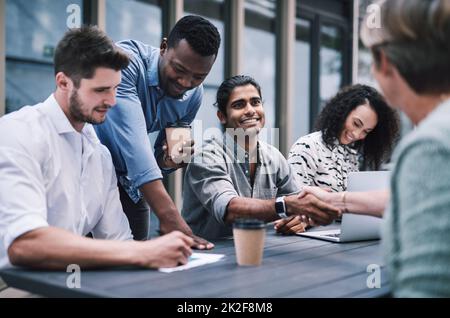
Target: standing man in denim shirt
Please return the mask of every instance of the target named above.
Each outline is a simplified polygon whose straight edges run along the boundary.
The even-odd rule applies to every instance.
[[[193,237],[197,249],[212,248],[213,244],[193,235],[192,231],[182,218],[175,205],[166,191],[162,182],[162,172],[168,173],[180,168],[183,164],[177,164],[168,156],[164,128],[177,122],[192,123],[201,104],[203,92],[202,83],[210,71],[216,59],[221,40],[217,29],[208,21],[198,16],[185,16],[177,22],[167,38],[163,39],[159,48],[155,48],[137,41],[128,40],[117,43],[131,56],[130,65],[122,71],[122,81],[117,91],[117,107],[112,108],[106,121],[101,125],[96,126],[96,131],[102,143],[108,147],[111,153],[119,181],[120,196],[124,211],[128,218],[134,238],[139,241],[147,239],[150,215],[149,205],[159,218],[161,234],[178,230]],[[147,133],[159,131],[153,152]],[[193,141],[185,146],[182,152],[190,154],[193,150]]]

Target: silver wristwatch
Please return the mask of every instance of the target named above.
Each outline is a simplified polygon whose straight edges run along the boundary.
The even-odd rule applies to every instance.
[[[286,197],[282,196],[281,197],[277,197],[275,203],[275,208],[276,212],[280,218],[286,218],[288,217],[286,213],[286,207],[284,198]]]

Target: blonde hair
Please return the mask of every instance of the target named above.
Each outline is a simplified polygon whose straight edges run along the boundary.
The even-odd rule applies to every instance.
[[[450,0],[382,0],[375,3],[380,9],[381,27],[370,27],[368,21],[371,16],[369,14],[364,18],[361,29],[361,39],[365,46],[372,49],[376,66],[379,62],[380,49],[384,52],[389,61],[396,66],[400,73],[414,90],[418,93],[441,93],[450,91]]]

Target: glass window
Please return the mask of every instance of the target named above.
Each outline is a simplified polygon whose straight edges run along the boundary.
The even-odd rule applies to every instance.
[[[71,9],[75,5],[81,21],[82,5],[82,0],[6,0],[6,7],[6,113],[13,111],[25,105],[32,105],[42,101],[51,94],[54,89],[53,56],[56,45],[68,28],[68,18],[75,12]]]
[[[342,31],[338,26],[327,25],[323,24],[320,29],[320,110],[324,106],[324,102],[333,97],[338,91],[342,84],[343,60],[343,36]]]
[[[359,45],[358,60],[358,74],[357,83],[367,85],[376,88],[381,93],[381,89],[378,84],[371,72],[371,66],[373,62],[372,54],[360,41]],[[404,136],[412,130],[414,126],[410,119],[402,112],[400,111],[400,126],[401,124],[400,137]]]
[[[371,67],[373,60],[370,50],[366,48],[359,39],[358,63],[358,67],[357,82],[359,83],[368,85],[373,87],[380,91],[381,91],[377,81],[376,81],[371,72]],[[401,129],[400,133],[401,137],[402,137],[409,133],[413,128],[413,123],[409,119],[404,113],[400,111],[400,119]],[[373,4],[376,0],[360,0],[359,7],[360,20],[359,21],[361,24],[366,13],[369,5]],[[359,25],[359,30],[362,25]]]
[[[360,48],[358,54],[358,77],[357,82],[363,84],[369,85],[375,87],[379,90],[378,84],[371,74],[372,55],[368,49],[364,47],[362,43],[360,43]]]
[[[52,64],[31,63],[24,61],[19,61],[7,60],[6,65],[6,114],[16,110],[17,110],[26,105],[32,105],[44,101],[55,89],[54,70]]]
[[[293,128],[293,137],[295,141],[300,137],[309,133],[310,129],[309,125],[310,109],[310,65],[311,47],[310,43],[311,33],[311,22],[308,20],[298,18],[296,22],[295,62],[295,83],[294,87],[295,91],[294,95]]]
[[[266,128],[275,128],[275,1],[245,0],[245,19],[246,23],[244,37],[243,59],[244,65],[243,73],[253,77],[261,86],[263,100],[266,119]]]
[[[224,34],[223,0],[185,0],[184,5],[185,15],[193,14],[202,16],[210,21],[218,30],[221,37],[221,43],[216,60],[210,72],[203,83],[204,88],[204,92],[202,104],[196,117],[196,123],[201,123],[201,130],[195,130],[194,132],[201,131],[203,134],[205,130],[211,127],[220,129],[221,126],[216,114],[217,108],[213,105],[215,102],[217,90],[224,79],[224,47],[225,43]],[[194,134],[194,137],[197,147],[202,143],[203,135]]]
[[[371,73],[372,56],[369,50],[365,47],[359,39],[358,65],[358,75],[357,82],[363,84],[369,85],[375,87],[379,89],[376,81],[373,77]],[[360,0],[359,5],[359,12],[360,18],[359,22],[361,23],[362,21],[361,19],[365,16],[366,12],[368,6],[374,2],[374,0]],[[359,24],[358,31],[360,28]]]
[[[161,42],[162,34],[162,11],[158,0],[152,0],[139,1],[135,0],[108,0],[106,3],[106,30],[108,35],[115,41],[130,39],[136,40],[155,47],[159,47]],[[158,132],[148,134],[153,145],[157,137]]]
[[[134,39],[153,46],[159,47],[161,40],[162,26],[162,13],[158,1],[151,1],[121,0],[108,0],[106,3],[106,29],[107,33],[114,41],[118,41],[128,39]]]
[[[37,0],[33,1],[25,0],[6,0],[6,54],[8,57],[33,59],[34,60],[52,62],[54,49],[57,43],[67,29],[67,20],[70,13],[66,12],[69,5],[76,4],[80,7],[80,15],[82,8],[82,1],[66,0]]]

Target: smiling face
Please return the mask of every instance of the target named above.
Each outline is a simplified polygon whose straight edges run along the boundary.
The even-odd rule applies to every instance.
[[[198,86],[202,83],[210,71],[214,63],[216,57],[215,55],[207,56],[202,56],[194,51],[186,40],[182,38],[174,48],[167,48],[167,42],[164,40],[161,44],[159,66],[159,76],[160,86],[166,93],[168,95],[175,98],[181,98],[185,92]]]
[[[378,119],[376,112],[367,104],[365,104],[357,107],[352,111],[348,115],[344,124],[341,134],[339,138],[339,142],[344,145],[347,145],[366,138],[366,137],[375,127],[377,125]]]
[[[224,114],[220,111],[217,113],[221,123],[227,128],[241,128],[245,131],[250,130],[255,130],[257,132],[264,127],[265,121],[265,116],[261,98],[256,88],[253,85],[249,84],[244,86],[238,86],[233,89],[230,95],[226,108],[226,114]]]

